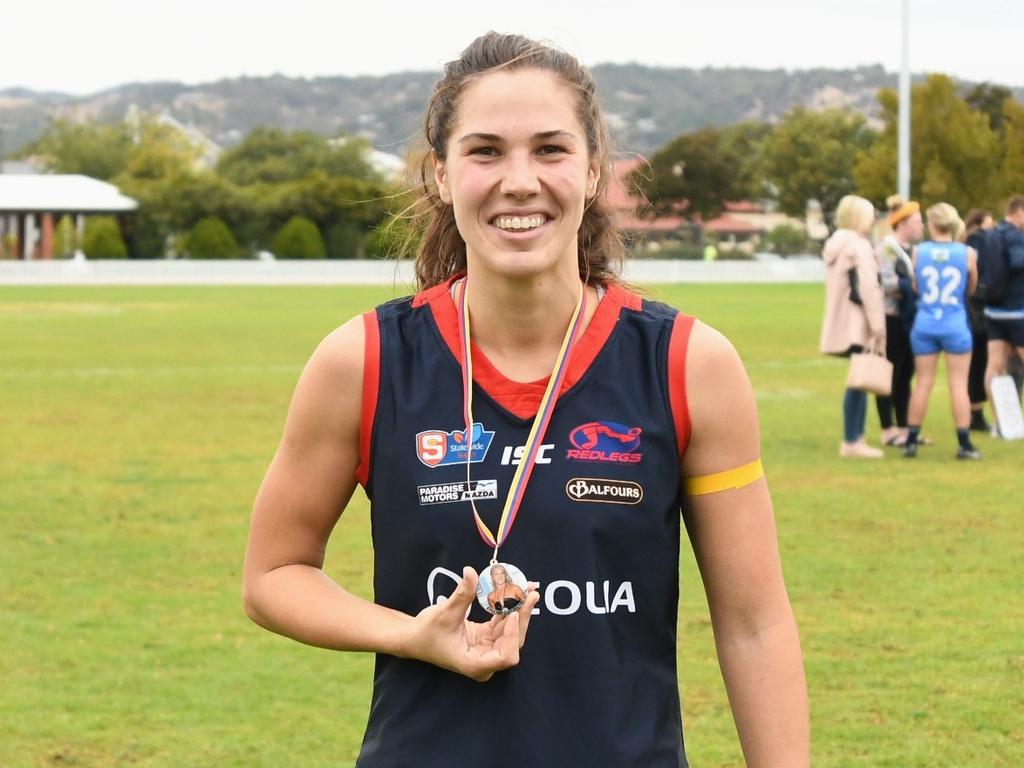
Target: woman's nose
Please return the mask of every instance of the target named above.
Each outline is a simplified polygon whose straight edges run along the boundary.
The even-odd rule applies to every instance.
[[[507,157],[501,187],[501,193],[515,197],[528,197],[539,192],[540,184],[532,156],[527,152],[512,152]]]

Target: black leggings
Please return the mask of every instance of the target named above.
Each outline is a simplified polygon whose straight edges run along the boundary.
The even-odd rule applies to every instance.
[[[876,404],[881,426],[884,430],[893,427],[893,415],[895,411],[895,425],[906,428],[911,388],[910,384],[914,373],[914,357],[912,352],[908,333],[899,317],[886,315],[886,357],[893,365],[892,391],[890,396],[876,396]]]
[[[968,378],[968,386],[969,398],[972,405],[985,403],[987,399],[984,377],[987,364],[987,335],[983,324],[979,333],[976,324],[972,330],[973,347]]]

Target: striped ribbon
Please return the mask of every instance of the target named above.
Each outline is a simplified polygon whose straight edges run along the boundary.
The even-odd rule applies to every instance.
[[[562,382],[565,376],[572,349],[577,341],[585,313],[586,295],[581,282],[579,297],[526,443],[522,458],[514,474],[495,536],[480,517],[471,494],[470,501],[478,531],[487,545],[494,548],[493,561],[497,561],[498,550],[507,538],[516,518],[546,430],[551,418]],[[472,360],[467,278],[461,280],[459,307],[459,325],[462,354],[462,372],[467,448],[467,492],[471,486],[472,441],[473,437],[472,396]]]

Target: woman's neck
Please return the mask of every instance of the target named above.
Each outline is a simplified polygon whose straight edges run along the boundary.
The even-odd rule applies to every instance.
[[[931,238],[933,242],[952,242],[953,239],[951,234],[939,234],[935,233]]]
[[[504,376],[516,381],[533,381],[550,375],[579,298],[580,282],[579,275],[565,271],[515,279],[489,274],[486,270],[470,268],[468,283],[472,341]],[[596,308],[596,291],[587,287],[586,314],[583,319],[584,329]]]

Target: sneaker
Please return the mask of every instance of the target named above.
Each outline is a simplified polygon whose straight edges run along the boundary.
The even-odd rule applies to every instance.
[[[870,458],[875,459],[884,457],[884,452],[880,449],[871,447],[862,441],[851,443],[841,443],[839,450],[839,456],[845,458]]]
[[[990,432],[992,426],[986,419],[983,411],[972,411],[971,419],[969,427],[969,431],[986,432]]]
[[[904,446],[903,455],[906,458],[916,458],[918,453],[918,443],[908,443]]]
[[[978,460],[982,458],[980,452],[972,446],[970,449],[959,447],[956,456],[957,460]]]

